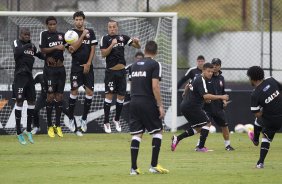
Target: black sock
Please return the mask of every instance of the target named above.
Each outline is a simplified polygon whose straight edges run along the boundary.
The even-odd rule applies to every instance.
[[[62,110],[62,106],[63,102],[61,101],[56,101],[55,104],[56,118],[56,123],[55,124],[57,127],[60,126],[60,122]]]
[[[140,141],[136,140],[137,139],[132,139],[131,144],[131,165],[132,169],[137,169],[137,160],[139,149]]]
[[[152,167],[156,167],[158,163],[158,159],[161,145],[161,141],[163,141],[159,138],[153,138],[152,141],[152,156],[151,165]]]
[[[53,104],[53,100],[52,102],[48,102],[47,100],[46,104],[46,108],[47,118],[47,125],[48,127],[52,126],[52,116]]]
[[[19,110],[15,109],[15,113],[16,125],[17,135],[20,135],[22,133],[21,130],[21,118],[22,110]]]
[[[262,127],[255,124],[254,125],[254,140],[255,142],[259,142],[259,137],[262,130]]]
[[[104,114],[105,118],[104,119],[104,123],[109,123],[109,117],[111,105],[111,103],[104,101]]]
[[[262,163],[264,163],[265,158],[268,152],[270,146],[270,142],[262,142],[261,145],[260,156],[259,160],[257,164]]]
[[[116,102],[116,108],[115,121],[119,121],[123,106],[123,103]]]
[[[178,136],[177,137],[178,142],[179,141],[187,137],[192,136],[194,135],[194,131],[191,127],[189,128],[184,132]]]
[[[87,118],[88,113],[91,106],[92,100],[92,96],[91,99],[85,97],[84,102],[84,109],[82,117],[83,120],[86,120]]]
[[[69,100],[69,119],[74,119],[74,112],[76,101],[77,100],[70,97]]]
[[[31,125],[33,121],[34,115],[34,109],[27,109],[27,132],[31,132]]]
[[[35,127],[39,128],[39,111],[36,109],[34,109],[34,114],[33,123],[33,127]]]
[[[200,134],[200,141],[198,146],[199,148],[203,148],[205,145],[205,143],[209,133],[209,130],[204,128],[202,128]]]

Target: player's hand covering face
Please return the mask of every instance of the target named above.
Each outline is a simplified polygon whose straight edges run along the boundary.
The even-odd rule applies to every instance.
[[[118,27],[116,22],[109,22],[108,25],[108,34],[111,36],[119,34],[118,33]]]

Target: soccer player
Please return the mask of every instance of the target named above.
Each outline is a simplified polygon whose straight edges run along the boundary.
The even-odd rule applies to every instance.
[[[102,37],[100,45],[101,52],[103,57],[106,57],[106,62],[105,81],[104,79],[105,85],[105,90],[104,113],[105,117],[104,122],[104,128],[106,133],[111,133],[110,121],[109,120],[110,109],[113,97],[115,93],[117,94],[116,107],[116,114],[113,120],[117,131],[121,133],[121,126],[119,121],[121,113],[126,92],[126,69],[125,71],[126,62],[124,56],[124,49],[125,45],[132,46],[136,48],[140,48],[139,39],[135,38],[131,38],[126,35],[118,34],[118,23],[111,19],[108,23],[108,34]]]
[[[79,39],[74,43],[69,46],[69,50],[72,54],[72,62],[70,79],[71,83],[71,91],[69,99],[69,112],[70,124],[72,131],[76,132],[76,136],[83,136],[81,131],[86,132],[87,130],[87,115],[89,111],[92,102],[94,86],[94,74],[92,62],[95,54],[95,45],[99,44],[98,43],[94,31],[85,27],[84,23],[85,19],[85,15],[82,11],[78,11],[73,14],[74,25],[75,27],[73,30],[78,33]],[[79,128],[74,120],[74,114],[75,104],[77,99],[78,93],[78,87],[83,86],[85,90],[84,108],[82,116],[80,119],[81,128],[80,126]]]
[[[190,126],[185,132],[177,136],[174,135],[172,138],[171,149],[173,151],[175,150],[178,143],[184,138],[192,136],[195,134],[200,132],[200,139],[198,147],[197,146],[196,151],[202,152],[206,152],[209,150],[205,147],[205,142],[208,135],[210,126],[211,124],[209,119],[206,113],[203,109],[204,102],[210,100],[228,100],[229,96],[225,94],[223,95],[217,95],[209,94],[206,86],[208,81],[212,78],[213,72],[213,65],[210,63],[205,63],[203,66],[203,70],[201,75],[197,76],[190,87],[189,95],[189,99],[184,99],[181,104],[181,111],[185,117],[188,121]]]
[[[29,143],[34,143],[31,131],[31,125],[33,121],[34,111],[34,105],[36,96],[34,82],[32,74],[33,65],[35,60],[34,55],[41,59],[44,59],[44,55],[39,51],[33,43],[31,43],[30,36],[30,32],[28,28],[20,28],[20,35],[18,40],[14,40],[13,45],[13,50],[15,62],[14,83],[14,88],[13,88],[16,99],[15,112],[16,126],[17,132],[17,136],[19,143],[24,145],[28,143],[24,140],[24,136],[21,130],[21,120],[22,108],[24,100],[27,100],[28,105],[27,110],[27,128],[25,134],[27,135]]]
[[[139,51],[140,52],[136,52],[134,59],[134,62],[136,62],[144,58],[144,56],[143,52]],[[131,80],[131,74],[130,76],[131,72],[131,68],[132,64],[128,65],[127,64],[126,68],[125,68],[128,75],[128,78],[130,82]]]
[[[144,56],[143,52],[139,51],[140,52],[136,52],[135,56],[134,59],[135,57],[135,62],[140,60],[144,58]]]
[[[138,61],[132,64],[131,77],[131,91],[130,114],[130,132],[132,136],[131,143],[131,169],[130,174],[135,175],[142,174],[140,170],[137,166],[137,159],[139,150],[139,146],[145,129],[152,135],[152,150],[151,167],[149,168],[149,172],[154,173],[159,173],[164,174],[170,172],[158,164],[158,160],[162,139],[162,119],[165,114],[162,101],[160,89],[161,71],[161,64],[153,59],[157,55],[157,51],[158,47],[155,41],[147,41],[145,48],[145,58]]]
[[[45,22],[48,30],[40,32],[40,41],[39,46],[41,50],[46,56],[46,60],[44,68],[44,72],[45,88],[47,91],[47,100],[46,105],[47,119],[48,133],[49,137],[54,138],[56,132],[59,137],[63,137],[62,128],[61,130],[60,121],[62,109],[62,104],[66,75],[65,68],[63,63],[64,59],[63,53],[65,48],[64,33],[58,32],[57,29],[57,19],[53,16],[47,17]],[[53,107],[55,107],[56,117],[56,122],[53,128],[52,121],[52,113]]]
[[[191,85],[193,78],[194,80],[195,76],[200,75],[202,72],[203,66],[205,62],[205,60],[204,56],[200,55],[197,58],[197,66],[195,67],[191,67],[179,81],[178,80],[177,89],[179,89],[187,80],[189,85],[190,83]]]
[[[261,123],[255,123],[254,128],[254,132],[250,133],[249,132],[249,136],[255,146],[258,146],[259,140],[260,132],[262,132],[260,155],[258,162],[257,160],[256,168],[260,169],[264,168],[264,161],[270,147],[270,143],[273,139],[276,132],[280,130],[282,123],[282,97],[280,93],[282,89],[282,85],[272,77],[264,79],[264,72],[262,68],[258,66],[253,66],[248,69],[247,74],[249,78],[251,85],[255,87],[255,89],[251,95],[251,112],[254,113],[257,118],[261,118]]]
[[[34,134],[38,133],[40,130],[39,113],[39,112],[42,108],[46,106],[47,95],[47,91],[45,85],[46,87],[43,75],[43,72],[39,72],[34,75],[34,83],[37,84],[37,83],[41,85],[41,91],[39,97],[37,98],[34,110],[34,115],[33,128],[31,132],[33,134]],[[63,103],[62,108],[62,112],[66,115],[68,116],[68,106],[64,100],[62,100]],[[56,129],[53,130],[56,132]],[[75,122],[75,119],[74,120]]]
[[[230,145],[230,141],[229,136],[230,135],[227,121],[226,121],[224,108],[226,108],[227,104],[227,100],[214,100],[209,103],[205,103],[204,108],[210,120],[215,123],[221,128],[224,140],[225,150],[230,151],[236,150]],[[214,95],[222,95],[226,94],[225,89],[225,83],[223,75],[222,77],[221,66],[221,60],[218,58],[214,58],[211,63],[213,64],[214,68],[213,77],[212,75],[211,81],[208,82],[207,85],[208,92]]]

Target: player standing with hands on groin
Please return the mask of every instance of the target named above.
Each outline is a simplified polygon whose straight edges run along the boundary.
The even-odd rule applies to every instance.
[[[109,121],[110,111],[111,105],[114,94],[117,94],[116,107],[116,114],[113,120],[117,131],[121,133],[120,117],[123,106],[126,90],[127,85],[126,80],[126,72],[125,68],[126,66],[126,62],[124,56],[124,49],[125,45],[132,46],[136,48],[140,48],[139,38],[130,38],[128,35],[118,34],[118,22],[112,20],[108,21],[108,34],[102,37],[100,45],[101,52],[103,57],[106,57],[106,62],[105,81],[104,79],[105,85],[105,90],[104,113],[105,118],[104,121],[104,129],[106,133],[111,133],[110,120]]]

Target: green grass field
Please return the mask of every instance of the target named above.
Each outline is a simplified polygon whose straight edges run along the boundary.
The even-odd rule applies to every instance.
[[[142,141],[139,154],[138,165],[145,174],[137,176],[129,176],[130,162],[130,151],[129,147],[131,138],[129,134],[87,134],[83,137],[77,137],[72,134],[65,134],[64,138],[57,138],[52,139],[45,135],[34,135],[35,145],[30,144],[23,146],[18,143],[15,136],[0,136],[0,184],[13,183],[90,183],[120,183],[124,184],[135,183],[145,183],[196,184],[230,183],[234,184],[245,183],[254,183],[258,184],[262,183],[277,184],[282,182],[282,159],[281,155],[282,151],[282,134],[277,134],[275,138],[265,162],[265,169],[255,169],[254,167],[259,155],[259,148],[252,145],[248,139],[246,134],[232,134],[231,138],[232,144],[237,150],[233,152],[228,152],[224,150],[223,141],[221,134],[210,134],[207,141],[207,147],[214,150],[213,152],[203,153],[194,152],[194,148],[198,135],[184,140],[178,145],[176,152],[170,152],[170,141],[171,133],[165,133],[163,139],[162,147],[159,161],[161,165],[170,170],[170,173],[165,175],[155,175],[148,172],[151,155],[151,136],[145,135]]]

